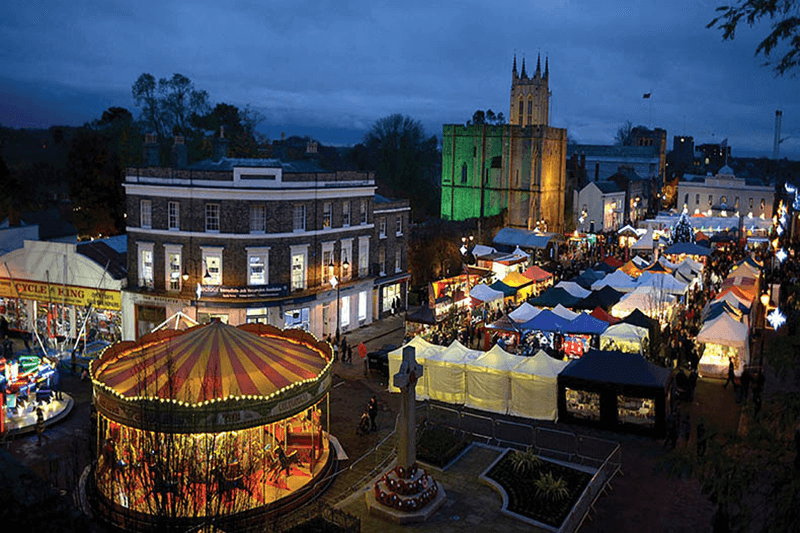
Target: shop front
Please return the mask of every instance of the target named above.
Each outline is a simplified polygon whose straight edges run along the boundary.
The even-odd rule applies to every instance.
[[[380,319],[399,313],[407,309],[407,300],[408,284],[410,277],[406,272],[398,275],[380,279],[376,279],[377,307],[377,312],[373,314]]]

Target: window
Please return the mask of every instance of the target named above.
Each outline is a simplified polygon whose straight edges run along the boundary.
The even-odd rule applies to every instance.
[[[396,273],[401,271],[402,269],[402,256],[401,251],[399,248],[395,250],[395,271]]]
[[[386,228],[387,224],[386,217],[381,217],[379,220],[379,238],[385,238],[386,236]]]
[[[165,277],[166,279],[165,284],[169,291],[180,291],[182,282],[181,278],[182,272],[182,268],[181,245],[165,244],[164,246],[166,262],[165,263],[166,268]]]
[[[760,203],[760,207],[762,211],[765,209],[765,200],[766,199],[762,198]]]
[[[138,244],[139,264],[139,285],[142,287],[153,288],[154,284],[153,271],[153,266],[154,260],[153,255],[153,243],[148,243],[140,242]]]
[[[305,205],[294,205],[293,228],[294,231],[305,231],[306,227],[306,209]]]
[[[524,104],[522,99],[519,100],[518,113],[518,123],[523,126],[523,120]]]
[[[531,98],[529,98],[527,103],[528,103],[527,113],[529,116],[529,121],[530,119],[530,115],[532,115],[533,107],[533,102]]]
[[[399,236],[403,234],[403,219],[402,215],[398,215],[396,219],[396,235]]]
[[[269,247],[254,247],[252,248],[246,248],[248,256],[248,285],[265,285],[269,283]]]
[[[358,312],[358,318],[359,322],[364,322],[367,318],[367,309],[368,297],[366,291],[362,291],[359,293]]]
[[[367,210],[368,210],[367,204],[367,200],[361,200],[360,205],[361,206],[360,213],[360,223],[361,225],[365,225],[367,224],[368,216]]]
[[[332,276],[336,275],[335,266],[333,258],[334,250],[334,242],[327,242],[322,244],[322,255],[323,283],[327,283],[331,281]]]
[[[467,166],[466,164],[462,164],[461,171],[461,183],[467,183]]]
[[[352,250],[353,238],[349,239],[343,239],[341,242],[341,256],[340,260],[341,268],[341,274],[340,279],[345,280],[350,279],[354,266],[352,263]]]
[[[264,234],[266,230],[266,206],[262,204],[250,205],[250,233]]]
[[[323,208],[323,228],[330,228],[332,225],[332,202],[325,202]]]
[[[720,204],[723,205],[727,204],[727,197],[723,195],[720,199]]]
[[[292,290],[304,290],[306,287],[306,278],[307,258],[308,252],[307,245],[303,245],[299,246],[290,246],[291,260],[291,268]]]
[[[151,200],[141,200],[140,205],[140,224],[142,228],[151,228],[152,220],[152,204]]]
[[[342,225],[346,227],[351,225],[350,224],[350,202],[348,201],[343,203],[343,220]]]
[[[220,232],[220,208],[219,204],[206,204],[205,209],[205,228],[206,232]]]
[[[385,276],[386,274],[385,263],[385,249],[380,247],[379,252],[378,264],[379,268],[379,275],[381,276]]]
[[[684,201],[684,205],[688,205],[689,198],[689,194],[687,192],[685,195]]]
[[[749,200],[749,207],[752,211],[754,201],[752,197],[750,197]]]
[[[365,277],[368,275],[369,253],[369,239],[368,235],[363,237],[359,237],[358,252],[358,273],[359,277]]]
[[[202,259],[204,270],[202,274],[203,279],[202,285],[222,285],[223,280],[222,261],[222,247],[201,247],[202,253]]]
[[[712,206],[713,204],[713,195],[709,194],[711,195],[708,195],[708,206]]]
[[[700,203],[700,193],[696,194],[696,199],[695,201],[696,205],[699,205]]]
[[[284,315],[285,323],[285,327],[288,329],[302,329],[307,331],[309,328],[309,322],[310,308],[306,307],[301,309],[287,310]]]
[[[738,209],[739,205],[739,198],[737,195],[735,198],[735,202],[734,207]]]
[[[346,296],[341,296],[341,328],[346,329],[350,324],[350,295]]]
[[[171,201],[168,204],[168,230],[180,230],[180,203]]]

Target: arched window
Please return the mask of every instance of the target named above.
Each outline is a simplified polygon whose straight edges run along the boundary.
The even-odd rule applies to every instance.
[[[521,97],[519,101],[518,114],[519,119],[518,121],[520,125],[524,125],[523,122],[524,103]]]

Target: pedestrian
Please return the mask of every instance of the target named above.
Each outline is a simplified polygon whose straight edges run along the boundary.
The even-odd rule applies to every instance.
[[[696,431],[697,445],[697,454],[698,458],[703,457],[706,451],[707,445],[707,441],[705,424],[702,418],[697,425]]]
[[[346,335],[342,335],[341,342],[339,352],[343,362],[345,362],[346,361],[347,341]]]
[[[352,363],[352,345],[348,345],[347,348],[347,360],[348,364]]]
[[[370,428],[373,432],[377,430],[376,419],[378,411],[378,405],[376,396],[373,395],[370,399],[368,403],[368,412],[370,420]]]
[[[333,345],[333,360],[335,363],[338,359],[339,345],[335,343]]]
[[[735,375],[733,359],[729,357],[729,364],[728,368],[727,379],[724,385],[724,387],[726,390],[729,383],[734,383],[734,389],[736,386],[735,379]]]
[[[43,438],[47,442],[49,442],[49,437],[46,435],[44,435],[45,428],[45,424],[43,412],[41,407],[36,407],[36,421],[35,428],[37,435],[37,442],[36,446],[41,446],[42,440]]]

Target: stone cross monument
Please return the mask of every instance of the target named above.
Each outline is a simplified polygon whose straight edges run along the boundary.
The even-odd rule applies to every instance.
[[[397,454],[397,466],[408,470],[416,461],[415,405],[415,388],[417,381],[423,374],[423,367],[415,359],[415,348],[407,345],[403,350],[403,359],[398,373],[393,376],[393,385],[401,390],[401,395],[398,431]]]

